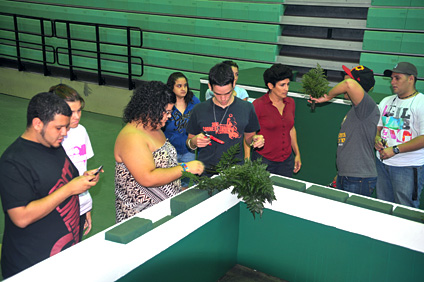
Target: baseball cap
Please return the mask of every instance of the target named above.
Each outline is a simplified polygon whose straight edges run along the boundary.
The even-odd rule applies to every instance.
[[[386,69],[384,72],[384,76],[386,76],[390,77],[392,74],[392,72],[405,74],[412,75],[415,77],[419,76],[418,75],[417,69],[413,64],[406,62],[399,62],[392,70]]]
[[[373,87],[375,83],[374,74],[372,70],[362,65],[359,65],[354,68],[350,70],[345,65],[341,66],[346,73],[350,77],[359,83],[363,89],[367,92]]]

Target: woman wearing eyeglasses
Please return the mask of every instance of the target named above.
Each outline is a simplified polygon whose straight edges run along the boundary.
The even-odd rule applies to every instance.
[[[135,89],[130,101],[124,111],[124,120],[126,124],[119,134],[115,143],[114,154],[116,162],[115,173],[115,193],[116,221],[119,222],[165,199],[175,195],[181,191],[180,179],[184,170],[196,174],[202,174],[204,166],[200,161],[193,161],[185,163],[177,163],[177,153],[174,147],[166,138],[161,128],[166,124],[176,100],[175,94],[162,82],[153,81],[143,83]]]

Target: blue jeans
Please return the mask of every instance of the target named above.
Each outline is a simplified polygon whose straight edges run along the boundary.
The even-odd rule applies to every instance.
[[[337,188],[345,191],[354,193],[370,197],[376,187],[377,177],[364,178],[356,177],[343,176],[337,175]]]
[[[177,159],[178,163],[187,163],[187,162],[195,160],[195,154],[191,152],[188,152],[184,154],[179,154],[177,155]],[[188,187],[189,183],[189,178],[181,178],[181,186],[184,187]]]
[[[253,150],[251,155],[251,159],[252,161],[258,159],[258,158],[262,158],[262,163],[267,164],[267,170],[271,173],[283,176],[289,177],[293,177],[294,163],[294,157],[293,153],[285,160],[281,162],[272,161],[267,159],[258,153],[254,150]]]
[[[383,200],[412,207],[419,208],[421,191],[422,191],[424,183],[424,166],[419,166],[399,167],[387,165],[377,159],[376,164],[378,176],[377,187],[377,198]]]

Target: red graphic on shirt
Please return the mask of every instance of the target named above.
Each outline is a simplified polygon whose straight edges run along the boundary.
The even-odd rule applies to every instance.
[[[212,122],[212,126],[210,127],[203,127],[203,131],[208,132],[213,132],[216,134],[227,134],[230,139],[240,138],[241,136],[239,132],[237,130],[237,123],[235,119],[232,114],[229,114],[229,116],[227,119],[227,123],[225,124],[219,124],[219,122]]]
[[[57,241],[52,248],[49,256],[52,256],[62,251],[64,247],[70,244],[74,245],[79,242],[79,204],[78,195],[74,195],[65,203],[61,203],[56,209],[62,218],[69,232]],[[69,182],[72,178],[71,165],[70,161],[66,158],[65,163],[63,168],[61,177],[53,188],[49,191],[49,195]]]

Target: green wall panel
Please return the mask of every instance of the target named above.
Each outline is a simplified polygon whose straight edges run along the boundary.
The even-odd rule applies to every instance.
[[[399,60],[399,56],[397,55],[376,54],[372,53],[368,53],[362,52],[360,58],[360,62],[361,64],[370,68],[374,71],[375,74],[383,74],[385,69],[393,68],[395,65]]]
[[[197,1],[197,16],[203,16],[207,15],[210,17],[222,18],[222,8],[223,2],[215,1]]]
[[[411,2],[411,0],[372,0],[371,3],[372,6],[401,6],[405,7],[410,6]]]
[[[149,13],[170,14],[189,16],[194,16],[224,18],[230,19],[243,20],[273,22],[279,22],[279,16],[282,15],[283,5],[279,4],[285,1],[270,1],[266,0],[256,1],[251,1],[252,3],[245,2],[210,1],[188,0],[181,1],[179,0],[130,0],[126,1],[116,0],[102,1],[86,0],[46,0],[41,2],[45,4],[66,5],[77,5],[87,7],[105,9],[129,10],[133,11]],[[261,2],[269,2],[267,3],[259,3]]]
[[[409,8],[408,11],[406,18],[405,29],[412,30],[424,30],[424,9],[419,9]]]
[[[144,70],[145,72],[142,78],[140,79],[149,81],[151,80],[166,82],[170,74],[180,70],[172,69],[168,69],[146,66],[145,66]],[[200,78],[205,76],[203,75],[205,74],[200,74],[196,73],[183,71],[183,72],[189,80],[190,88],[196,89],[200,89]]]
[[[384,93],[387,95],[392,95],[392,90],[390,82],[391,82],[390,78],[388,77],[379,76],[375,76],[375,84],[373,92],[380,93]],[[393,64],[392,68],[394,66]]]
[[[223,5],[222,6],[222,17],[225,18],[237,17],[239,19],[243,19],[245,20],[249,18],[249,10],[248,3],[240,3],[228,1],[222,1]]]
[[[242,58],[244,58],[253,60],[274,62],[276,58],[276,56],[278,52],[278,46],[274,45],[273,45],[247,43],[246,42],[245,51],[245,57]]]
[[[34,61],[42,62],[43,60],[43,54],[41,50],[33,49],[33,45],[32,48],[21,47],[20,49],[20,53],[22,62],[28,61],[29,62],[36,62]],[[13,59],[17,58],[16,54],[16,48],[17,47],[6,44],[0,44],[0,56],[3,56],[7,58]],[[55,59],[52,51],[50,48],[46,49],[46,58],[47,62],[52,63],[53,63]]]
[[[424,93],[424,81],[422,80],[418,81],[417,81],[416,85],[416,89],[422,93]],[[423,204],[424,206],[424,203],[422,199],[421,201]]]
[[[158,49],[167,50],[171,50],[185,52],[196,52],[196,48],[195,43],[197,38],[192,37],[175,35],[155,33],[145,32],[143,35],[144,44],[142,45],[146,48]]]
[[[17,22],[18,30],[22,32],[23,31],[26,33],[30,33],[41,34],[41,30],[40,21],[39,19],[19,18],[17,18]],[[14,26],[13,17],[11,16],[4,15],[0,15],[0,25],[2,29],[7,29],[13,31],[14,31]],[[45,20],[43,21],[44,27],[44,34],[47,36],[52,36],[53,32],[52,25],[50,20]]]
[[[171,68],[188,70],[197,71],[194,67],[193,58],[193,56],[191,55],[174,53],[170,52],[169,54],[170,58],[170,62],[168,66]]]
[[[223,1],[222,12],[222,18],[230,18],[244,20],[253,21],[280,22],[280,16],[283,15],[283,5],[263,3],[231,2]]]
[[[379,51],[388,52],[401,52],[401,47],[402,43],[403,33],[399,32],[391,32],[375,31],[367,30],[364,32],[363,45],[363,50]]]
[[[237,263],[237,246],[239,233],[238,228],[239,216],[240,210],[238,204],[229,210],[193,232],[183,239],[140,266],[117,281],[182,281],[187,282],[191,281],[196,282],[200,281],[205,282],[211,281],[215,282]]]
[[[137,26],[148,31],[143,32],[143,49],[132,48],[132,54],[143,58],[145,65],[153,67],[163,67],[166,74],[171,69],[207,73],[213,65],[227,58],[238,60],[241,68],[248,67],[262,66],[262,63],[248,62],[242,60],[274,61],[278,50],[276,44],[267,44],[170,34],[153,32],[150,30],[196,34],[202,34],[212,37],[220,37],[225,36],[239,40],[251,39],[272,42],[276,41],[280,32],[280,25],[187,18],[137,13],[128,13],[115,11],[90,9],[59,6],[63,4],[70,4],[94,7],[101,7],[106,4],[95,1],[44,1],[57,5],[11,1],[1,1],[3,10],[7,12],[44,17],[52,17],[64,20],[71,20],[112,24]],[[143,1],[143,7],[133,1],[127,2],[119,6],[117,1],[109,1],[109,8],[122,10],[131,6],[135,9],[155,9],[150,5],[171,5],[175,0],[161,0],[160,2],[148,1]],[[126,41],[126,31],[107,28],[100,28],[100,39],[105,42],[119,44]],[[95,38],[95,28],[78,25],[71,25],[71,37],[86,40],[91,40]],[[245,7],[251,14],[253,7],[265,7],[271,10],[280,10],[283,5],[244,3],[234,3]],[[61,52],[65,52],[67,45],[66,39],[56,38],[46,38],[47,44],[57,47],[62,47]],[[120,55],[127,55],[126,47],[115,46],[102,46],[102,51]],[[72,47],[95,52],[96,46],[92,43],[73,41]],[[33,20],[24,20],[20,26],[30,31],[38,29]],[[95,68],[95,59],[89,58],[85,61],[80,58],[76,58],[76,62],[82,62],[83,66]],[[142,44],[139,32],[131,31],[132,44],[137,45]],[[192,1],[181,3],[180,7],[172,9],[184,9],[185,5],[191,6],[195,3],[201,6],[209,1]],[[62,37],[66,37],[66,26],[62,23],[57,23],[57,34]],[[149,74],[148,67],[143,79],[150,77],[165,77],[158,69]],[[123,64],[108,62],[104,64],[112,70],[124,68]],[[20,35],[36,43],[39,38],[32,38],[27,35]],[[60,54],[61,63],[65,63],[66,55]],[[222,3],[214,1],[213,5],[222,8]],[[88,57],[95,57],[94,53],[84,52]],[[7,17],[0,17],[1,22]],[[8,36],[13,39],[11,32]],[[184,54],[193,53],[199,55]]]
[[[221,56],[221,41],[217,40],[205,38],[194,38],[194,45],[191,47],[194,47],[194,52],[198,54],[205,54],[215,56]],[[224,41],[222,41],[222,42],[226,42]]]
[[[209,71],[215,64],[219,63],[224,60],[220,58],[210,57],[208,57],[194,56],[193,60],[193,64],[194,68],[195,69],[200,72],[209,73]],[[207,75],[203,76],[206,77],[207,77]]]
[[[424,55],[424,33],[404,33],[403,38],[401,45],[401,52],[404,53],[416,54],[420,54]]]
[[[424,1],[420,0],[411,0],[411,2],[410,6],[413,7],[424,7]]]
[[[322,185],[328,185],[333,179],[337,172],[336,167],[336,163],[337,139],[341,124],[344,118],[351,106],[333,103],[317,104],[315,112],[311,113],[310,106],[306,99],[294,98],[296,104],[295,119],[295,126],[297,134],[298,143],[302,160],[302,168],[294,177],[299,179],[313,182]]]
[[[173,6],[168,3],[173,1],[163,0],[155,0],[153,1],[149,0],[149,11],[159,11],[162,13],[172,14],[173,12]],[[181,2],[183,2],[182,0]]]
[[[159,66],[166,66],[170,65],[170,53],[161,51],[151,50],[142,49],[140,53],[141,57],[143,58],[144,64],[148,65]],[[139,52],[134,52],[134,55],[138,53]]]
[[[270,210],[266,209],[261,219],[254,220],[244,203],[240,203],[240,219],[238,263],[286,280],[299,282],[304,281],[360,281],[364,282],[393,281],[422,281],[422,266],[424,262],[424,254],[404,248],[379,241],[363,236]]]
[[[409,62],[415,65],[417,69],[418,73],[418,77],[424,77],[424,57],[417,57],[403,56],[399,56],[399,62]]]
[[[14,13],[18,11],[22,14],[57,19],[106,24],[135,26],[152,31],[187,34],[188,35],[213,36],[217,37],[224,36],[228,38],[259,41],[277,42],[279,28],[278,24],[273,25],[256,23],[223,21],[219,20],[200,19],[196,19],[166,15],[156,15],[129,13],[116,11],[100,10],[57,6],[28,3],[12,2],[5,5],[5,12]],[[155,5],[166,7],[170,6],[170,12],[174,8],[167,3],[172,1],[162,1],[162,3],[150,2],[150,6]],[[196,25],[200,23],[210,28],[203,28],[197,29]],[[202,31],[207,33],[195,33],[198,31]]]
[[[176,0],[172,1],[168,1],[169,5],[172,6],[173,10],[173,14],[184,15],[190,15],[195,16],[197,13],[197,2],[199,1],[194,0],[174,1]]]
[[[219,21],[209,21],[198,19],[197,20],[196,18],[194,28],[195,26],[195,33],[198,34],[202,34],[205,36],[216,37],[221,36],[221,26],[223,23]]]
[[[405,27],[406,18],[408,10],[400,8],[369,8],[368,12],[367,21],[367,27],[370,28],[398,29],[404,29]]]

